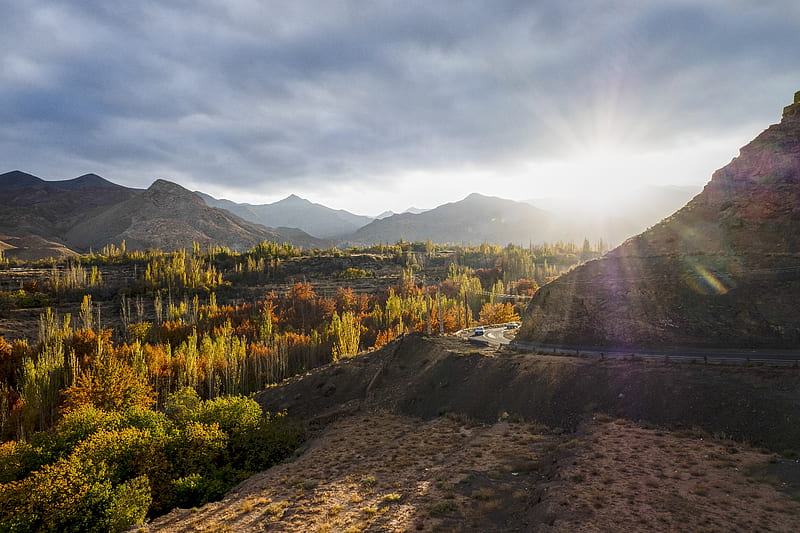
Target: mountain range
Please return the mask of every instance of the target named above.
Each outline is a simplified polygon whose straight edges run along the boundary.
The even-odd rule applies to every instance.
[[[108,244],[120,245],[123,239],[129,249],[161,248],[166,249],[191,248],[193,243],[221,245],[237,250],[245,249],[265,240],[288,242],[307,248],[324,247],[328,243],[293,228],[270,228],[244,220],[223,209],[209,207],[198,196],[179,185],[163,180],[157,180],[145,191],[116,185],[92,173],[71,180],[47,181],[20,171],[13,171],[0,175],[0,244],[5,256],[31,260],[46,257],[61,257],[100,248]]]
[[[94,174],[87,174],[71,180],[47,181],[19,170],[0,175],[0,246],[6,256],[30,259],[69,255],[125,241],[129,249],[156,247],[167,249],[190,247],[194,243],[223,245],[236,250],[247,248],[262,240],[275,240],[306,248],[324,248],[334,244],[343,246],[428,240],[439,243],[537,244],[542,242],[600,240],[613,244],[655,223],[691,197],[692,190],[662,187],[637,190],[627,205],[610,216],[563,201],[544,200],[520,202],[474,193],[459,201],[445,204],[429,210],[412,208],[401,214],[384,213],[378,217],[368,217],[330,208],[293,195],[272,204],[236,203],[197,191],[193,193],[177,184],[158,179],[146,190],[123,187]]]
[[[797,347],[800,343],[800,312],[796,303],[800,298],[800,91],[790,106],[785,107],[781,122],[771,126],[743,148],[731,163],[715,172],[703,191],[684,207],[654,227],[630,239],[600,259],[586,263],[541,288],[531,303],[518,338],[535,343],[581,346],[638,347]]]
[[[244,203],[242,204],[223,199],[217,199],[204,193],[195,191],[209,206],[225,209],[237,215],[243,219],[269,226],[277,226],[298,228],[320,238],[327,239],[342,237],[350,234],[373,220],[371,217],[356,215],[344,210],[334,210],[323,205],[310,202],[293,194],[286,198],[274,203],[256,205]]]

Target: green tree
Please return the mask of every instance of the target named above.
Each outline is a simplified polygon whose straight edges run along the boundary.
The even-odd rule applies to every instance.
[[[352,357],[358,353],[360,340],[361,328],[360,322],[353,312],[349,311],[342,313],[341,317],[336,313],[333,314],[331,325],[332,336],[334,341],[332,351],[334,360],[346,357]]]

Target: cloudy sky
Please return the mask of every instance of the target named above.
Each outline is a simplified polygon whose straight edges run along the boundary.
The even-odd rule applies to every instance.
[[[779,117],[800,85],[800,3],[795,0],[671,0],[379,1],[141,0],[133,2],[27,0],[0,4],[0,65],[0,171],[20,169],[47,179],[67,179],[91,171],[128,186],[145,187],[159,177],[221,197],[254,203],[272,202],[293,193],[317,202],[363,214],[437,205],[477,192],[518,199],[565,196],[603,201],[634,184],[702,185],[749,140]]]

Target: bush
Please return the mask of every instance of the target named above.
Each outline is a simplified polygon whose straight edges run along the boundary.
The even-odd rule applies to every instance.
[[[165,412],[168,417],[178,423],[183,423],[189,420],[200,404],[201,400],[195,389],[191,387],[183,387],[168,396],[165,403]]]
[[[124,483],[116,488],[106,511],[107,520],[109,531],[116,532],[125,530],[132,525],[144,522],[149,507],[152,501],[151,491],[147,476],[139,476]]]
[[[142,521],[147,513],[161,514],[175,505],[188,506],[200,505],[222,496],[237,482],[284,459],[296,449],[302,438],[301,425],[290,420],[282,413],[274,416],[264,415],[256,402],[244,397],[224,397],[202,402],[193,390],[183,389],[168,397],[167,407],[174,421],[163,413],[136,406],[111,412],[90,404],[79,405],[65,414],[53,431],[34,434],[30,443],[11,442],[0,445],[0,531],[120,531]]]
[[[18,441],[0,442],[0,483],[6,483],[21,479],[27,475],[41,464],[41,456],[40,451],[27,442]]]
[[[64,415],[60,422],[56,425],[55,430],[57,445],[64,450],[71,450],[80,442],[101,430],[112,430],[119,429],[122,425],[122,414],[118,412],[112,412],[100,409],[92,405],[82,405]]]
[[[273,416],[265,414],[256,427],[249,431],[232,435],[230,447],[230,461],[238,468],[246,472],[253,473],[261,471],[281,461],[292,454],[303,440],[303,431],[300,423],[288,418],[284,412]]]
[[[217,477],[202,476],[196,473],[178,479],[173,482],[174,497],[173,504],[178,507],[185,508],[189,508],[198,506],[221,497],[229,490],[230,485],[224,482]]]
[[[238,434],[256,429],[262,417],[262,410],[259,404],[253,400],[242,396],[225,396],[201,402],[194,410],[189,413],[189,419],[207,424],[217,423],[220,429],[230,434]]]

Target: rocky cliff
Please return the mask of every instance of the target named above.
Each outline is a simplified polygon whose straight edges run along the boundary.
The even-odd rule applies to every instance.
[[[530,304],[520,338],[527,341],[555,344],[631,347],[695,346],[716,347],[800,347],[800,310],[796,304],[800,296],[800,91],[792,105],[785,107],[781,122],[771,126],[743,148],[732,162],[715,173],[703,191],[678,212],[608,253],[604,258],[589,262],[543,287]]]

